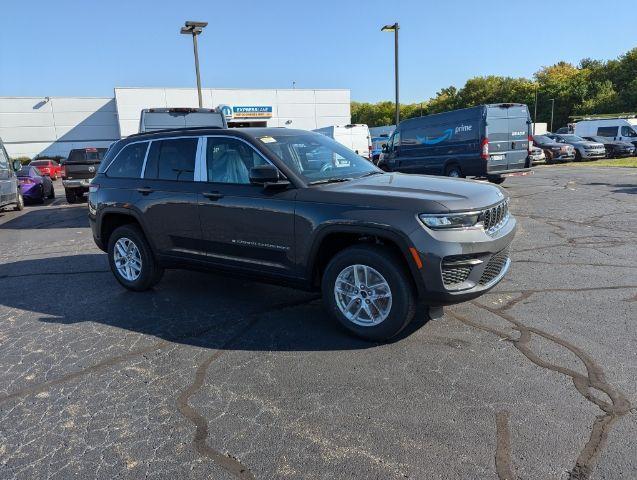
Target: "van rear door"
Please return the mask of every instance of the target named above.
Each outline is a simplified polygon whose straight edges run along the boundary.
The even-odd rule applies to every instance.
[[[490,156],[488,171],[501,171],[522,169],[527,166],[528,152],[528,138],[530,134],[530,120],[527,107],[523,105],[502,104],[487,107],[487,135],[489,139],[489,152]]]

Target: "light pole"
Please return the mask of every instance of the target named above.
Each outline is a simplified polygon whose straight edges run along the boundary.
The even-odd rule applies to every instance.
[[[554,106],[555,100],[556,99],[552,98],[550,99],[552,104],[551,109],[551,114],[550,127],[550,131],[553,132],[553,128],[554,112]]]
[[[535,135],[535,131],[537,122],[537,117],[538,97],[538,86],[536,83],[535,94],[535,99],[534,114],[532,134]]]
[[[209,24],[206,22],[186,21],[184,27],[181,28],[180,33],[187,35],[192,35],[194,52],[196,75],[199,108],[202,108],[202,97],[200,76],[198,52],[197,36],[202,33],[203,29]]]
[[[395,123],[397,127],[400,120],[399,88],[399,54],[398,39],[399,25],[397,22],[392,25],[386,25],[381,28],[381,31],[393,31],[395,40]]]

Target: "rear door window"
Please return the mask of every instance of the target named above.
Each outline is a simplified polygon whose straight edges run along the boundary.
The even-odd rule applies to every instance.
[[[136,178],[140,177],[142,167],[148,146],[148,142],[141,142],[139,143],[129,144],[119,153],[114,161],[108,168],[106,175],[113,178]]]
[[[153,141],[149,152],[145,171],[144,178],[152,179],[180,181],[194,181],[194,175],[198,138],[194,137],[192,138],[182,138]]]
[[[613,137],[617,136],[618,132],[618,127],[616,126],[609,126],[605,127],[598,127],[597,132],[597,136],[608,137]]]

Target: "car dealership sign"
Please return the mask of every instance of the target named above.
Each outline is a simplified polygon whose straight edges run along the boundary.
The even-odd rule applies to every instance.
[[[264,118],[272,118],[273,108],[272,106],[233,106],[232,109],[233,116],[235,119]]]

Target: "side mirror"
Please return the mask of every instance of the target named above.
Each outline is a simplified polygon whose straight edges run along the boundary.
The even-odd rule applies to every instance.
[[[264,185],[270,183],[275,183],[279,181],[279,171],[275,166],[267,164],[268,165],[263,165],[255,166],[250,169],[249,175],[250,183],[260,185]]]
[[[22,165],[21,166],[21,161],[16,159],[17,160],[13,160],[12,167],[13,165],[13,170],[17,172],[18,171],[21,169]]]

